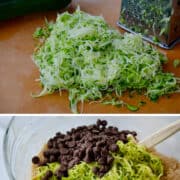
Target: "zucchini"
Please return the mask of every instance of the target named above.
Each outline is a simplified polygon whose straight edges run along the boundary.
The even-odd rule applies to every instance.
[[[28,13],[41,11],[54,10],[60,9],[65,7],[72,1],[70,0],[0,0],[0,20],[3,20],[11,18],[18,16],[24,15]]]

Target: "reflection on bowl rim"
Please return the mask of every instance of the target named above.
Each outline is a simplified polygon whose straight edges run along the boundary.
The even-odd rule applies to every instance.
[[[10,120],[10,122],[8,124],[7,129],[6,129],[4,134],[3,137],[3,148],[2,146],[3,154],[3,160],[6,172],[7,172],[7,176],[8,176],[10,180],[15,180],[11,171],[11,166],[9,160],[8,162],[7,150],[6,152],[7,148],[7,142],[9,141],[7,141],[9,130],[15,119],[15,116],[13,116]]]

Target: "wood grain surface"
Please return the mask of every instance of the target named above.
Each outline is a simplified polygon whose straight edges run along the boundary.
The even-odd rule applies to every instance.
[[[25,16],[2,22],[0,22],[0,113],[71,113],[69,106],[68,96],[68,92],[63,92],[61,96],[57,93],[43,97],[35,99],[30,96],[31,92],[39,92],[41,89],[40,85],[34,80],[39,78],[39,71],[32,61],[31,56],[33,53],[35,45],[32,35],[36,28],[43,25],[45,16],[49,20],[55,20],[57,12],[45,12]],[[107,22],[112,26],[120,30],[116,25],[120,12],[120,0],[79,0],[80,8],[84,11],[94,15],[103,15]],[[140,109],[137,113],[180,113],[180,94],[173,94],[170,98],[164,97],[160,98],[158,103],[150,102],[148,98],[141,95],[137,95],[133,98],[131,98],[127,95],[123,95],[123,100],[135,105],[142,100],[148,103]],[[83,113],[133,113],[125,108],[119,108],[108,105],[104,105],[97,103],[90,104],[88,102],[84,104]],[[180,68],[173,68],[173,60],[180,57],[180,43],[172,50],[160,50],[167,55],[169,59],[169,63],[163,67],[165,72],[173,72],[176,76],[180,77]],[[67,9],[68,11],[72,12],[77,4],[77,1],[71,4]]]

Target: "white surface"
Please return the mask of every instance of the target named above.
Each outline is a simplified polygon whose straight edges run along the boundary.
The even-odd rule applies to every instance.
[[[159,129],[174,121],[175,120],[180,119],[180,117],[168,117],[170,116],[162,117],[145,117],[123,116],[119,117],[103,116],[94,116],[86,117],[82,116],[74,117],[76,116],[70,117],[66,117],[17,117],[18,122],[17,126],[23,126],[27,122],[31,122],[31,120],[35,120],[36,127],[32,129],[35,131],[35,129],[41,127],[43,131],[48,128],[50,132],[46,134],[53,134],[59,130],[61,131],[65,131],[73,127],[80,125],[86,124],[90,124],[95,122],[97,118],[104,119],[108,120],[111,125],[118,125],[120,130],[123,129],[135,130],[139,134],[138,139],[142,139],[147,136]],[[180,144],[178,144],[178,140],[180,137],[180,133],[178,133],[161,144],[157,146],[158,151],[169,156],[175,157],[180,160]],[[2,154],[2,138],[3,132],[0,127],[0,143],[1,147],[0,152],[0,179],[5,180],[9,180],[6,174],[6,170],[4,168]],[[39,136],[35,136],[40,132],[31,136],[28,144],[29,144],[31,148],[33,143],[33,147],[38,146],[35,142],[39,142],[38,144],[39,148],[42,146],[38,140]],[[0,126],[6,126],[10,117],[0,117]],[[50,136],[46,137],[43,137],[42,141],[43,140],[42,144],[46,142],[46,141]],[[33,154],[38,153],[38,148],[33,149]],[[55,127],[52,122],[56,120]],[[18,165],[14,167],[16,167],[16,173],[18,170]],[[31,128],[30,129],[26,127],[28,132]],[[22,153],[20,157],[22,160]],[[16,180],[22,179],[21,177]],[[23,129],[20,130],[23,132]],[[22,167],[20,170],[22,171]],[[23,146],[22,149],[23,152]]]

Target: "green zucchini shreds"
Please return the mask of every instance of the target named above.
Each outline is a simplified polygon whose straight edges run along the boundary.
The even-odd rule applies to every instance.
[[[81,102],[90,100],[95,101],[104,97],[107,93],[111,93],[115,92],[116,96],[121,96],[124,91],[131,90],[144,90],[150,99],[154,100],[158,99],[161,95],[172,93],[178,90],[178,84],[173,74],[162,72],[162,65],[167,59],[166,57],[150,45],[143,41],[140,35],[125,34],[123,35],[110,27],[101,16],[93,16],[83,12],[78,9],[73,15],[66,12],[58,16],[56,22],[53,24],[49,24],[49,29],[47,22],[45,28],[38,29],[34,36],[39,38],[45,42],[34,52],[33,58],[40,71],[40,79],[42,84],[49,93],[53,93],[54,91],[64,89],[69,92],[69,97],[71,110],[75,113],[78,112],[77,107],[78,102]]]

